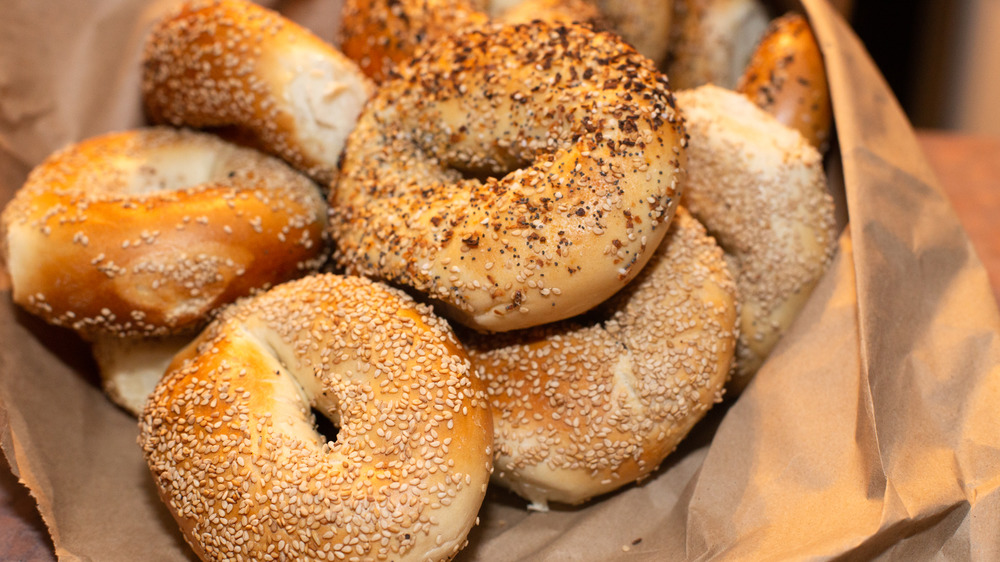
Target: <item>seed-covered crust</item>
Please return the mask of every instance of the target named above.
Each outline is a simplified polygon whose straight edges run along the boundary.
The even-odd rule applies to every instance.
[[[341,182],[331,196],[331,227],[336,243],[335,260],[349,271],[411,286],[443,304],[442,311],[465,325],[502,332],[572,317],[599,304],[635,277],[662,239],[680,196],[685,137],[666,78],[615,36],[576,26],[556,26],[537,22],[533,25],[497,26],[467,32],[435,44],[397,79],[383,85],[365,110],[344,154]]]
[[[84,141],[56,153],[37,166],[2,214],[3,255],[11,275],[14,301],[53,324],[74,329],[89,340],[98,333],[120,337],[167,335],[191,329],[202,323],[208,312],[237,298],[315,270],[325,260],[326,205],[317,186],[279,160],[250,149],[238,147],[208,134],[162,128],[151,128],[109,134]]]
[[[761,108],[773,115],[781,122],[799,131],[814,146],[823,152],[828,148],[832,123],[832,109],[822,54],[806,18],[800,14],[791,13],[772,21],[767,32],[758,45],[736,89],[745,95]]]
[[[400,292],[361,278],[317,275],[289,283],[227,308],[192,345],[179,355],[147,404],[141,423],[141,445],[161,495],[202,560],[448,560],[458,552],[476,520],[491,470],[492,420],[483,386],[471,373],[470,361],[447,324]],[[329,417],[339,428],[335,441],[329,441],[314,428],[311,407]]]
[[[333,180],[344,142],[374,87],[350,59],[297,24],[248,0],[194,0],[181,5],[176,12],[157,23],[149,34],[144,54],[143,91],[147,113],[153,122],[198,128],[219,128],[260,149],[280,157],[324,186]]]
[[[488,336],[469,336],[469,349],[475,368],[487,384],[494,415],[497,455],[494,479],[531,501],[536,508],[544,508],[549,501],[579,503],[644,477],[654,470],[721,396],[732,365],[738,320],[735,286],[719,248],[702,226],[681,208],[662,246],[637,279],[591,316],[529,330]]]
[[[798,314],[831,259],[836,245],[834,206],[828,191],[819,152],[798,132],[782,124],[738,93],[712,86],[678,92],[678,104],[684,114],[690,134],[686,204],[731,257],[741,297],[741,336],[737,351],[738,372],[733,378],[733,390],[743,387],[754,374]]]

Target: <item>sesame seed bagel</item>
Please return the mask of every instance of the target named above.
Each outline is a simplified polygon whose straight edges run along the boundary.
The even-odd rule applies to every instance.
[[[148,402],[140,426],[140,442],[160,493],[192,547],[203,560],[448,560],[463,546],[483,500],[491,468],[492,418],[482,385],[472,374],[468,357],[447,324],[401,292],[361,278],[317,274],[284,285],[225,309],[202,335],[178,356]],[[335,441],[329,441],[313,427],[312,407],[339,426]]]
[[[195,0],[181,5],[173,14],[156,23],[147,40],[144,54],[143,91],[147,115],[155,123],[201,128],[227,129],[225,133],[281,158],[325,186],[333,180],[343,144],[374,87],[350,59],[302,27],[276,13],[246,0]]]
[[[496,456],[494,479],[532,502],[534,508],[545,509],[549,501],[575,504],[643,478],[656,468],[715,402],[719,401],[732,364],[738,319],[735,285],[718,246],[699,223],[681,208],[658,252],[636,280],[598,310],[595,315],[519,332],[488,336],[472,335],[467,343],[476,370],[488,386],[495,427]]]
[[[806,18],[800,14],[790,13],[772,21],[767,32],[758,45],[738,84],[736,89],[783,123],[799,131],[814,146],[823,152],[827,149],[832,125],[832,109],[822,54]]]
[[[396,79],[384,84],[368,105],[345,149],[340,183],[331,196],[331,228],[337,243],[334,259],[348,271],[407,285],[442,303],[442,312],[463,324],[482,330],[508,331],[563,319],[583,313],[619,290],[638,273],[663,238],[678,201],[686,137],[666,80],[649,62],[612,35],[577,26],[558,26],[537,22],[533,25],[493,26],[460,34],[434,44]]]
[[[690,133],[687,187],[683,201],[695,216],[701,220],[731,258],[741,297],[741,333],[737,353],[737,370],[730,388],[737,390],[747,383],[801,310],[832,257],[836,243],[834,205],[828,192],[820,154],[800,133],[782,124],[739,93],[709,85],[678,93],[678,104],[683,112]]]
[[[201,324],[209,311],[258,289],[303,275],[317,268],[325,258],[326,205],[316,185],[281,161],[250,149],[238,147],[208,134],[162,128],[149,128],[109,134],[86,140],[55,153],[35,168],[2,214],[3,256],[11,275],[13,301],[53,324],[73,329],[89,340],[100,334],[119,337],[156,336],[182,332]]]

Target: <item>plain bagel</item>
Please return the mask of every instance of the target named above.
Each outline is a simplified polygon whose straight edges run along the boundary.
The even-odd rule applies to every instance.
[[[55,153],[36,167],[2,214],[3,254],[12,279],[14,302],[53,324],[73,329],[89,340],[99,334],[123,338],[157,336],[183,332],[202,324],[209,311],[257,290],[312,272],[325,260],[326,203],[315,184],[277,159],[203,133],[165,128],[150,128],[108,134],[80,142]]]
[[[482,385],[471,373],[470,361],[447,324],[399,291],[359,278],[315,274],[230,306],[176,359],[148,402],[140,426],[142,448],[161,495],[192,547],[203,560],[330,560],[351,559],[409,561],[449,560],[464,544],[483,500],[491,468],[492,418]],[[340,426],[335,441],[329,441],[313,427],[312,407]]]
[[[185,3],[154,26],[145,44],[143,76],[144,102],[148,116],[154,123],[223,130],[226,134],[282,158],[325,186],[333,180],[345,140],[374,87],[350,59],[305,29],[278,14],[247,0],[194,0]]]
[[[349,272],[407,285],[444,304],[443,313],[464,324],[483,330],[506,331],[563,319],[585,312],[623,287],[641,270],[663,237],[680,195],[685,137],[666,78],[647,60],[614,36],[579,26],[558,26],[537,22],[531,25],[495,26],[469,31],[435,43],[395,80],[383,84],[364,112],[345,150],[340,182],[331,196],[331,229],[336,242],[335,260]]]
[[[494,418],[496,455],[494,479],[530,501],[534,509],[545,509],[550,501],[576,504],[640,479],[654,470],[721,396],[732,366],[738,321],[735,285],[717,244],[682,207],[660,249],[635,281],[590,315],[557,324],[497,335],[471,335],[466,341],[475,368],[488,387]]]

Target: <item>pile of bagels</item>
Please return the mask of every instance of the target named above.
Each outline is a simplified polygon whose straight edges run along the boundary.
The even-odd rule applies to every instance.
[[[2,249],[16,304],[90,342],[108,397],[139,418],[139,441],[158,491],[195,553],[204,560],[449,560],[463,548],[491,482],[514,491],[533,509],[580,504],[650,476],[712,406],[743,390],[795,319],[836,249],[834,210],[822,168],[832,122],[822,59],[807,22],[797,14],[776,18],[756,0],[422,0],[344,0],[339,50],[281,15],[246,0],[187,0],[152,27],[145,46],[142,87],[148,126],[87,139],[55,153],[35,168],[2,213]],[[317,430],[316,415],[332,420],[335,436]]]

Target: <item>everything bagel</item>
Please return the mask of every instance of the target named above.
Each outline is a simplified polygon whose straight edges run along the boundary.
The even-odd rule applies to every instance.
[[[471,374],[470,362],[447,324],[400,292],[361,278],[315,275],[292,282],[227,308],[192,345],[180,354],[149,400],[140,425],[142,448],[160,493],[193,548],[203,560],[329,560],[352,559],[408,561],[448,560],[463,546],[483,500],[491,467],[492,421],[484,390]],[[335,440],[329,442],[313,426],[311,408],[317,409],[340,427]]]
[[[340,182],[331,196],[331,230],[336,242],[335,260],[348,271],[410,286],[444,305],[443,312],[465,325],[496,332],[527,327],[579,315],[610,296],[635,277],[663,238],[680,194],[686,135],[666,79],[646,59],[612,35],[577,26],[559,26],[537,22],[531,25],[492,26],[467,32],[435,43],[396,79],[384,84],[365,110],[345,149]]]

